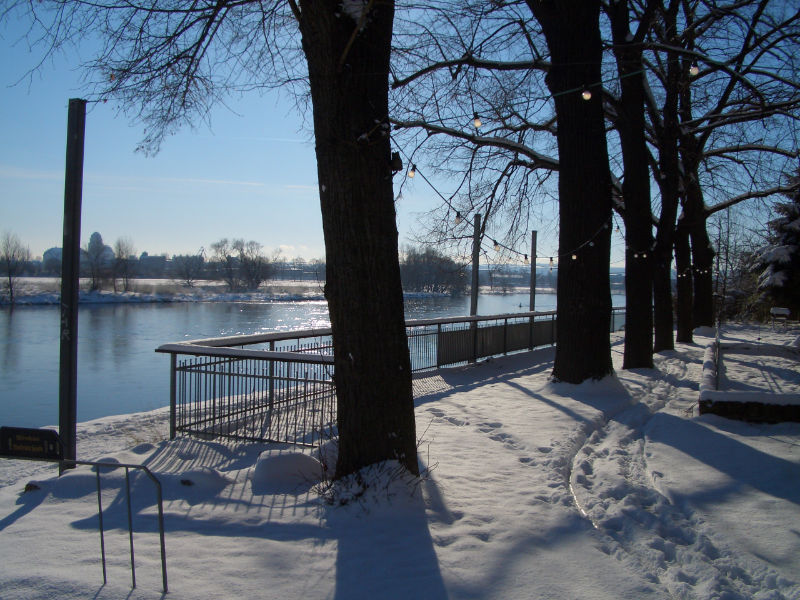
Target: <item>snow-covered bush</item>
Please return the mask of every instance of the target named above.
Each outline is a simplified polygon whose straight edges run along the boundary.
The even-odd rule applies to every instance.
[[[759,299],[767,309],[772,306],[790,308],[793,318],[797,318],[800,307],[800,187],[789,196],[789,201],[776,204],[775,209],[779,217],[769,222],[768,226],[770,231],[769,242],[756,256],[755,268],[760,272],[758,280]],[[792,178],[794,182],[800,182],[800,176]]]

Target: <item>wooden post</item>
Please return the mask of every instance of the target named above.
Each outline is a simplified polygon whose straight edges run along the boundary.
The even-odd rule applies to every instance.
[[[62,263],[60,341],[59,404],[59,435],[63,443],[65,460],[73,462],[76,458],[77,384],[77,358],[80,237],[86,100],[80,99],[69,99],[65,181]],[[62,462],[59,469],[61,473],[66,468],[74,468],[74,463],[68,467]]]
[[[479,266],[480,244],[481,218],[481,214],[476,214],[474,221],[474,230],[472,254],[472,278],[471,293],[470,316],[473,316],[477,314],[479,280]]]
[[[530,263],[531,267],[530,286],[529,305],[529,309],[531,312],[535,311],[535,301],[536,279],[536,263],[537,241],[537,231],[535,230],[531,232],[531,246]]]
[[[471,293],[470,316],[474,316],[477,314],[479,283],[479,266],[481,222],[481,215],[476,212],[474,223],[473,247],[472,252],[472,278]],[[470,362],[475,362],[477,358],[478,331],[477,322],[473,321],[470,325],[472,332],[472,358]]]

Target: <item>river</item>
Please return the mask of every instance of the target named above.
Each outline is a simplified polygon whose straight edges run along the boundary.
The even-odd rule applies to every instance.
[[[210,337],[329,326],[327,302],[309,300],[280,302],[183,302],[177,303],[81,305],[79,310],[77,415],[80,422],[105,416],[150,410],[167,405],[169,401],[169,356],[153,352],[164,343]],[[58,424],[59,310],[58,306],[19,306],[0,309],[0,426],[41,427]],[[406,298],[406,319],[464,315],[469,313],[469,297]],[[481,295],[478,312],[483,315],[527,311],[528,294]],[[537,310],[554,310],[555,295],[537,294]],[[624,305],[624,297],[613,296],[613,305]]]

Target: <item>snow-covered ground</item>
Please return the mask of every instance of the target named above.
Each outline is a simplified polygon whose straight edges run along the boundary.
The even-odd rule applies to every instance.
[[[79,458],[146,464],[163,482],[170,598],[374,598],[623,599],[678,598],[761,599],[800,598],[800,423],[754,425],[696,413],[706,336],[695,342],[656,356],[656,369],[621,371],[622,340],[613,346],[617,375],[579,386],[549,383],[553,352],[547,349],[439,372],[416,380],[419,456],[427,477],[417,482],[404,480],[388,465],[368,475],[369,488],[341,486],[332,505],[317,493],[318,462],[294,449],[183,438],[165,443],[166,411],[95,420],[79,425]],[[137,588],[131,591],[123,472],[102,474],[109,584],[102,586],[95,475],[84,467],[57,479],[54,466],[31,462],[0,461],[0,598],[157,598],[162,595],[154,490],[143,475],[132,475]],[[722,339],[789,345],[798,334],[731,325]],[[745,381],[757,381],[746,370],[769,371],[770,361],[741,361],[735,367]],[[800,375],[781,363],[781,378],[797,381]]]

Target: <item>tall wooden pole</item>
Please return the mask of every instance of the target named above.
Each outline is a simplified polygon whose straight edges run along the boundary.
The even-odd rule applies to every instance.
[[[477,314],[479,280],[479,266],[480,244],[481,218],[481,214],[475,214],[474,225],[474,232],[472,254],[472,278],[471,293],[470,316],[473,316]]]
[[[60,344],[59,411],[59,435],[63,444],[63,458],[69,460],[76,460],[77,382],[77,353],[80,240],[82,187],[86,101],[81,99],[69,99],[65,181],[62,262]],[[62,462],[60,472],[65,468]]]
[[[537,239],[537,231],[535,230],[531,232],[531,247],[530,262],[531,268],[530,285],[529,308],[531,312],[535,310],[536,271]]]

